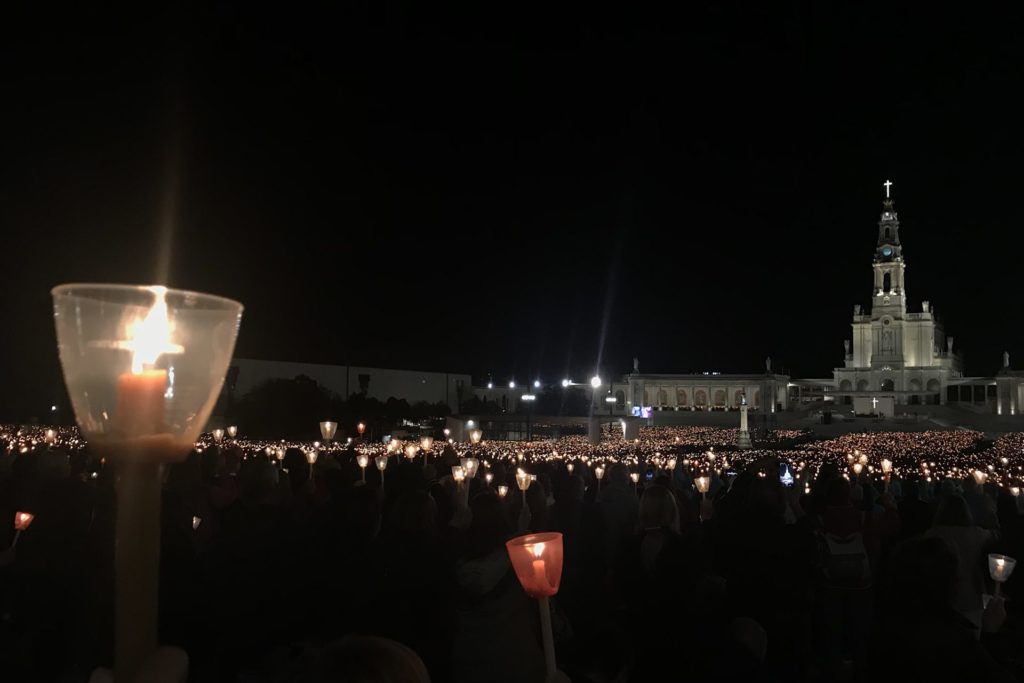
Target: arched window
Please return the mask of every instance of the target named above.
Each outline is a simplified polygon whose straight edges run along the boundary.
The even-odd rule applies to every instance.
[[[882,391],[894,391],[894,381],[891,379],[886,379],[881,382],[880,389]]]
[[[883,292],[888,293],[891,291],[891,280],[892,280],[890,272],[885,272],[883,278]]]
[[[715,391],[714,396],[714,402],[715,406],[724,407],[726,404],[726,392],[720,389]]]
[[[697,390],[695,393],[695,398],[694,402],[697,407],[704,407],[707,403],[707,393],[703,390]]]
[[[658,392],[658,404],[661,406],[666,406],[668,403],[668,395],[665,389],[660,389]]]
[[[625,396],[624,391],[620,390],[615,392],[616,404],[617,409],[623,409],[625,406]]]
[[[852,391],[852,385],[850,380],[845,379],[840,382],[839,390],[845,392]]]
[[[686,389],[682,388],[677,388],[677,405],[684,407],[688,405],[688,397]]]
[[[869,384],[867,380],[862,379],[857,382],[857,391],[860,392],[867,391]]]
[[[884,238],[886,239],[890,239],[891,233],[890,227],[886,227],[884,230]]]

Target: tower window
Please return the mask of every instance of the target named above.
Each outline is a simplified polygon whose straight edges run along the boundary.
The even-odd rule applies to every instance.
[[[891,280],[892,280],[890,272],[885,272],[883,278],[883,292],[888,293],[891,291]]]
[[[885,239],[890,239],[891,233],[890,228],[886,227],[884,231],[884,235]]]

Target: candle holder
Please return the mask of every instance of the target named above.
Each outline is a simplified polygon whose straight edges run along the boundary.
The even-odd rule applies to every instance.
[[[428,454],[432,449],[434,441],[433,437],[429,436],[423,436],[420,441],[420,448],[423,454],[424,461],[423,462],[425,468],[428,463]]]
[[[194,531],[198,529],[202,521],[202,519],[198,516],[193,516],[192,519],[192,528]]]
[[[214,442],[219,445],[221,444],[225,435],[225,430],[217,428],[213,430],[211,434]]]
[[[630,478],[634,486],[635,491],[638,485],[639,479],[640,476],[638,472],[630,472]]]
[[[517,471],[515,476],[517,485],[522,494],[523,505],[526,505],[526,491],[529,489],[532,479],[530,475],[520,468]]]
[[[369,457],[365,454],[361,453],[356,456],[356,460],[357,464],[361,469],[362,481],[365,483],[366,480],[365,475],[366,468],[369,461]]]
[[[12,550],[15,548],[21,533],[29,528],[34,519],[34,514],[22,511],[15,512],[14,523],[16,532],[10,548]]]
[[[507,541],[506,546],[511,563],[522,586],[528,595],[538,600],[539,604],[547,677],[548,681],[554,680],[556,664],[550,613],[549,598],[558,593],[562,569],[563,555],[563,543],[562,534],[557,532],[522,535]]]
[[[415,459],[418,454],[420,449],[418,445],[412,444],[407,444],[404,449],[406,458],[411,462]]]
[[[470,442],[474,445],[479,445],[482,439],[483,432],[479,429],[472,429],[469,434],[470,438]]]
[[[598,491],[602,490],[601,489],[601,484],[603,477],[605,473],[605,468],[601,465],[595,466],[594,472],[598,485]]]
[[[231,425],[226,428],[226,432],[227,436],[231,439],[235,439],[238,433],[238,429],[236,425]]]
[[[466,477],[466,473],[463,466],[452,466],[452,476],[456,484],[458,489],[461,489],[464,481]]]
[[[381,489],[385,488],[384,487],[384,472],[387,467],[388,463],[388,457],[385,455],[380,455],[373,459],[380,473],[381,479]]]
[[[160,523],[161,466],[185,459],[209,418],[219,394],[234,347],[242,311],[241,304],[225,298],[152,286],[73,284],[52,289],[57,343],[65,382],[78,425],[96,451],[112,461],[117,470],[117,507],[115,553],[115,620],[114,677],[118,683],[133,680],[144,662],[156,649]]]
[[[326,441],[331,442],[334,438],[337,428],[337,422],[331,421],[321,421],[319,424],[322,438]]]
[[[505,498],[508,492],[509,488],[507,485],[500,485],[497,487],[497,491],[500,498]]]
[[[477,458],[472,457],[460,458],[460,463],[464,469],[467,477],[471,479],[475,478],[478,471],[480,462]]]
[[[988,563],[990,575],[995,584],[995,595],[1000,595],[1001,591],[1001,585],[1009,579],[1015,567],[1016,559],[1000,554],[988,554]]]

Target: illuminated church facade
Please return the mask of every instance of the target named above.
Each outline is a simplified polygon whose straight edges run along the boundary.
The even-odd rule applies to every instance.
[[[928,300],[922,301],[919,310],[909,311],[906,284],[906,268],[899,232],[900,226],[893,200],[889,195],[891,183],[886,181],[886,194],[878,226],[878,233],[872,265],[873,281],[871,305],[867,310],[860,305],[854,306],[851,338],[844,341],[845,352],[844,365],[834,369],[834,395],[838,403],[855,404],[871,400],[876,412],[879,400],[889,405],[906,404],[944,404],[950,382],[963,376],[962,360],[954,348],[954,338],[948,335],[936,318]]]

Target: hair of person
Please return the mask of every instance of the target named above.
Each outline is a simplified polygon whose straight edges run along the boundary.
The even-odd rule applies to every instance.
[[[640,530],[655,528],[668,528],[674,531],[679,532],[679,517],[677,503],[675,497],[667,487],[660,484],[654,484],[646,488],[640,499],[638,517],[638,526]]]
[[[430,678],[425,665],[418,655],[409,647],[385,638],[361,636],[347,636],[325,646],[321,654],[315,680],[319,683],[430,683]]]
[[[962,496],[955,494],[947,494],[942,498],[936,511],[935,517],[933,522],[935,526],[974,526],[974,521],[969,507],[966,501]]]

